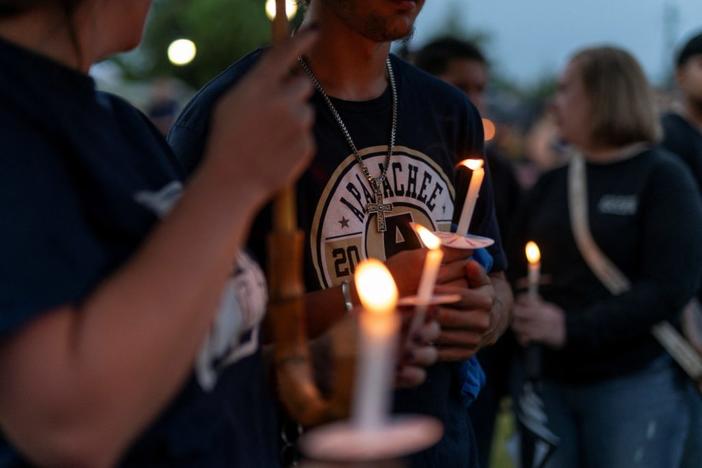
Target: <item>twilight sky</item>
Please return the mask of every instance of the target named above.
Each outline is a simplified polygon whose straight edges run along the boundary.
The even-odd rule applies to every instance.
[[[642,63],[650,79],[657,83],[663,77],[679,44],[693,32],[702,31],[702,0],[431,0],[427,0],[425,8],[417,23],[417,30],[412,42],[412,47],[419,46],[440,32],[449,15],[458,12],[460,21],[468,31],[479,31],[489,34],[487,53],[498,70],[526,84],[534,81],[544,74],[558,70],[575,50],[588,45],[606,43],[622,46],[632,52]]]

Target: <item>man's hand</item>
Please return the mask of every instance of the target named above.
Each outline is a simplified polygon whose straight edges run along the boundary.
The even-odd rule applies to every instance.
[[[437,349],[432,343],[439,337],[440,331],[440,326],[433,318],[429,318],[419,330],[414,337],[407,337],[405,333],[401,333],[400,344],[401,353],[396,376],[396,388],[406,388],[418,386],[426,380],[426,368],[435,364],[438,357]],[[403,318],[404,325],[402,329],[407,330],[412,319],[413,315],[409,314]]]
[[[439,349],[439,359],[446,361],[461,361],[469,359],[483,346],[493,340],[491,333],[494,329],[492,313],[496,300],[496,293],[491,279],[480,265],[472,260],[465,262],[459,260],[463,265],[463,280],[454,280],[451,275],[441,278],[450,285],[442,285],[437,287],[437,292],[444,294],[457,294],[462,298],[459,302],[448,307],[439,308],[437,320],[441,326],[441,334],[437,342]],[[444,266],[446,270],[453,271],[456,261]]]
[[[437,282],[436,293],[445,294],[457,294],[462,297],[459,303],[439,308],[437,318],[442,332],[437,340],[440,361],[459,361],[469,359],[481,348],[495,343],[508,327],[512,298],[511,290],[502,273],[488,275],[478,263],[469,259],[473,252],[468,250],[444,249],[445,255]],[[416,294],[421,277],[426,250],[420,249],[400,253],[389,259],[386,263],[396,281],[401,296]]]
[[[522,294],[517,299],[514,309],[514,321],[512,327],[520,344],[525,346],[531,343],[540,343],[558,349],[565,345],[566,339],[565,312],[554,304],[542,301],[541,298],[533,299],[526,294]]]

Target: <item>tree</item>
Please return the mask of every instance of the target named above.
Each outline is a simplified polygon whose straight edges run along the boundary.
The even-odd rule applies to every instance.
[[[229,65],[248,52],[269,42],[270,36],[270,24],[264,13],[264,0],[157,0],[153,9],[142,46],[134,54],[116,59],[129,78],[138,79],[148,79],[161,76],[174,76],[184,81],[195,88],[199,88]],[[197,56],[193,62],[185,66],[179,67],[170,63],[167,56],[167,49],[171,42],[179,38],[188,38],[197,45]]]

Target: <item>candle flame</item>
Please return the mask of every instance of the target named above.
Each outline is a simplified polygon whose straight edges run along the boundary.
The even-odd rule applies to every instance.
[[[525,251],[528,262],[533,265],[539,263],[541,259],[541,255],[540,250],[537,244],[533,241],[529,241],[526,245]]]
[[[466,159],[459,164],[462,165],[474,171],[482,168],[485,162],[481,159]]]
[[[357,268],[355,274],[355,285],[362,304],[365,310],[377,314],[390,314],[394,312],[398,296],[398,290],[392,275],[383,263],[375,259],[368,259],[360,263]]]
[[[416,223],[411,223],[411,226],[419,236],[422,243],[425,247],[431,250],[435,250],[441,248],[441,241],[439,237],[434,234],[428,229],[423,226]]]
[[[266,15],[270,21],[274,20],[276,16],[277,5],[275,0],[267,0],[265,5],[265,9]],[[293,19],[297,13],[298,7],[298,2],[291,0],[286,0],[285,4],[286,8],[286,15],[289,20]]]

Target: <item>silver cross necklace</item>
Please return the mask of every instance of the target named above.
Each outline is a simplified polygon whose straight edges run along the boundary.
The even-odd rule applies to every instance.
[[[300,56],[298,60],[301,66],[311,80],[317,91],[321,94],[342,132],[358,163],[362,173],[369,183],[374,193],[374,201],[365,207],[365,212],[370,215],[376,214],[377,232],[382,233],[387,232],[386,213],[393,211],[393,204],[384,202],[383,185],[386,181],[387,173],[395,145],[398,114],[398,102],[397,89],[392,66],[389,56],[386,61],[386,68],[392,94],[392,121],[388,151],[379,177],[373,177],[360,155],[348,129],[331,100],[305,60]]]

